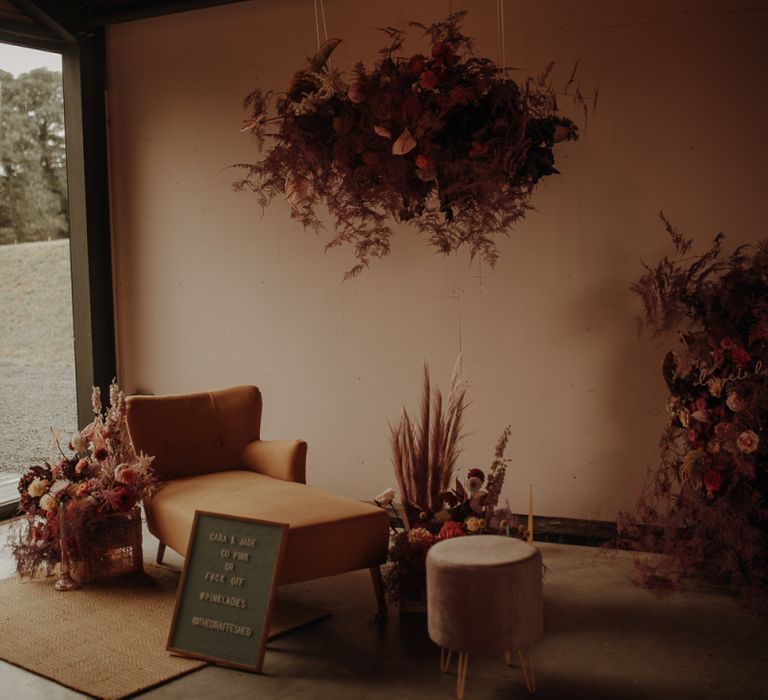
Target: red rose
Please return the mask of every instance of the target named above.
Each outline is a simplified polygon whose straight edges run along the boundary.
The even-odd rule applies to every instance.
[[[425,69],[425,62],[426,60],[424,56],[420,54],[416,54],[411,57],[408,62],[407,67],[409,72],[413,75],[420,75]]]
[[[728,337],[724,337],[720,342],[720,346],[724,349],[728,349],[733,347],[734,345],[733,341]]]
[[[456,56],[452,47],[444,42],[436,42],[432,47],[431,51],[433,59],[446,63],[452,62],[456,60]]]
[[[484,155],[488,151],[488,147],[486,143],[477,141],[473,141],[469,152],[470,156],[477,156]]]
[[[431,159],[427,156],[423,155],[416,156],[415,163],[418,169],[426,169],[434,167],[434,164]]]
[[[442,526],[438,536],[442,540],[449,539],[455,537],[464,536],[465,534],[463,527],[461,524],[455,521],[446,521]]]
[[[720,487],[722,483],[722,478],[720,473],[714,469],[710,468],[704,475],[703,480],[704,485],[708,493],[716,492]]]
[[[402,105],[402,113],[403,121],[407,123],[411,123],[417,119],[422,114],[423,108],[419,99],[414,95],[409,95],[404,101]]]
[[[424,89],[434,89],[438,83],[438,79],[436,73],[433,71],[429,70],[421,73],[419,79],[419,85]]]
[[[698,440],[698,434],[695,430],[691,429],[692,430],[689,430],[687,435],[688,439],[692,444],[696,444]]]
[[[739,366],[742,366],[746,364],[751,360],[751,356],[740,346],[734,346],[731,350],[731,357],[735,364]]]
[[[701,410],[706,408],[707,402],[706,398],[701,397],[696,400],[692,406],[692,410]]]

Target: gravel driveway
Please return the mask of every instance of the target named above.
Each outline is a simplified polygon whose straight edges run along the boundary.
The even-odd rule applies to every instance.
[[[0,472],[18,473],[27,467],[48,459],[51,453],[51,426],[62,430],[62,440],[68,441],[77,426],[73,342],[69,240],[0,246]]]

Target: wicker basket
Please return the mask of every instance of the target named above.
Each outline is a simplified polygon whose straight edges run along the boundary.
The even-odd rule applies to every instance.
[[[70,562],[71,576],[81,583],[143,571],[142,531],[141,510],[137,505],[131,512],[106,515],[88,524],[78,537],[79,556]]]

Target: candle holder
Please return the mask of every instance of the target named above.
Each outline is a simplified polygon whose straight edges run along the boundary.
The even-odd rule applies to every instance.
[[[63,501],[60,506],[60,546],[61,552],[60,577],[55,584],[55,590],[60,591],[68,591],[80,589],[79,583],[71,577],[69,557],[69,552],[67,542],[65,520],[65,505]]]

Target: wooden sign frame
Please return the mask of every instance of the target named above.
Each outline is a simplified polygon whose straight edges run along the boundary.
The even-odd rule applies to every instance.
[[[196,511],[175,603],[166,649],[171,654],[195,658],[238,669],[257,672],[261,671],[277,584],[284,554],[288,525],[204,511]]]

